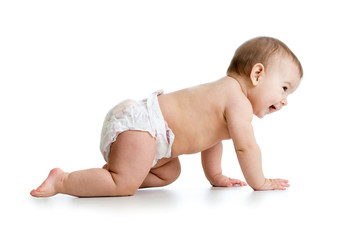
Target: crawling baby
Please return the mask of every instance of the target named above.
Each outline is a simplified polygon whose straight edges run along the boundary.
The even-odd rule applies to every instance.
[[[212,185],[220,187],[243,186],[248,185],[255,190],[285,190],[289,185],[286,179],[265,179],[262,168],[261,151],[255,140],[252,124],[253,114],[260,118],[268,114],[281,110],[287,103],[287,96],[296,90],[303,75],[301,63],[290,49],[278,39],[267,37],[258,37],[245,42],[236,51],[228,69],[226,76],[216,81],[166,94],[161,91],[156,91],[142,101],[128,100],[121,102],[109,111],[104,121],[101,137],[100,149],[106,163],[103,167],[83,170],[67,173],[58,168],[51,170],[47,178],[38,188],[31,191],[33,197],[48,197],[60,193],[81,197],[94,196],[123,196],[134,195],[139,188],[158,187],[167,185],[177,180],[181,170],[178,156],[201,152],[201,159],[205,175]],[[226,139],[232,139],[235,151],[246,182],[225,176],[221,170],[222,142]]]

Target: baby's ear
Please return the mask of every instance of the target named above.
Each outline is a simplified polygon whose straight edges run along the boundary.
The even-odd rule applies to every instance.
[[[261,77],[263,76],[264,72],[264,65],[260,63],[256,63],[253,67],[250,74],[250,78],[253,85],[253,86],[257,86],[259,82]]]

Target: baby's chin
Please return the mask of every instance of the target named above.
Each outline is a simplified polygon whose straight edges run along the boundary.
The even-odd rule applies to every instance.
[[[262,119],[263,118],[267,115],[277,111],[276,107],[273,105],[272,105],[266,109],[263,109],[265,110],[259,112],[256,114],[255,114],[258,118]]]
[[[268,113],[254,113],[254,115],[258,117],[260,119],[264,118],[267,114]]]
[[[264,118],[265,116],[274,112],[276,112],[276,109],[274,105],[272,105],[266,108],[260,109],[253,109],[253,114],[259,118],[260,119]]]
[[[266,109],[257,113],[254,113],[254,115],[258,117],[260,119],[264,118],[265,116],[271,113],[272,113],[270,109],[268,109],[270,108]]]

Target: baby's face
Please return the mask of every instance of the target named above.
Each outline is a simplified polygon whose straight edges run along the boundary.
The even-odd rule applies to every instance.
[[[252,103],[254,114],[260,118],[262,118],[266,115],[280,110],[284,106],[288,105],[287,99],[288,95],[292,93],[296,90],[300,83],[300,76],[299,71],[297,66],[290,57],[275,56],[269,63],[267,67],[264,72],[264,75],[257,86],[255,87],[256,95],[253,99]]]

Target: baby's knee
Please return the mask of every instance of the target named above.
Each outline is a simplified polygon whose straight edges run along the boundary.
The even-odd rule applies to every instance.
[[[168,185],[172,183],[176,180],[177,180],[181,173],[181,166],[179,160],[174,160],[168,163],[169,165],[167,170],[166,168],[166,173],[163,179],[165,183],[165,185]]]
[[[116,186],[115,191],[115,196],[134,196],[138,189],[138,186],[133,186],[125,184],[123,184],[119,186]]]
[[[137,191],[139,187],[138,185],[130,181],[128,180],[130,179],[125,179],[118,174],[112,172],[111,174],[113,178],[115,184],[113,194],[115,196],[134,196]]]
[[[176,161],[175,161],[173,172],[173,181],[174,181],[180,176],[181,172],[181,166],[179,160],[178,160]]]

